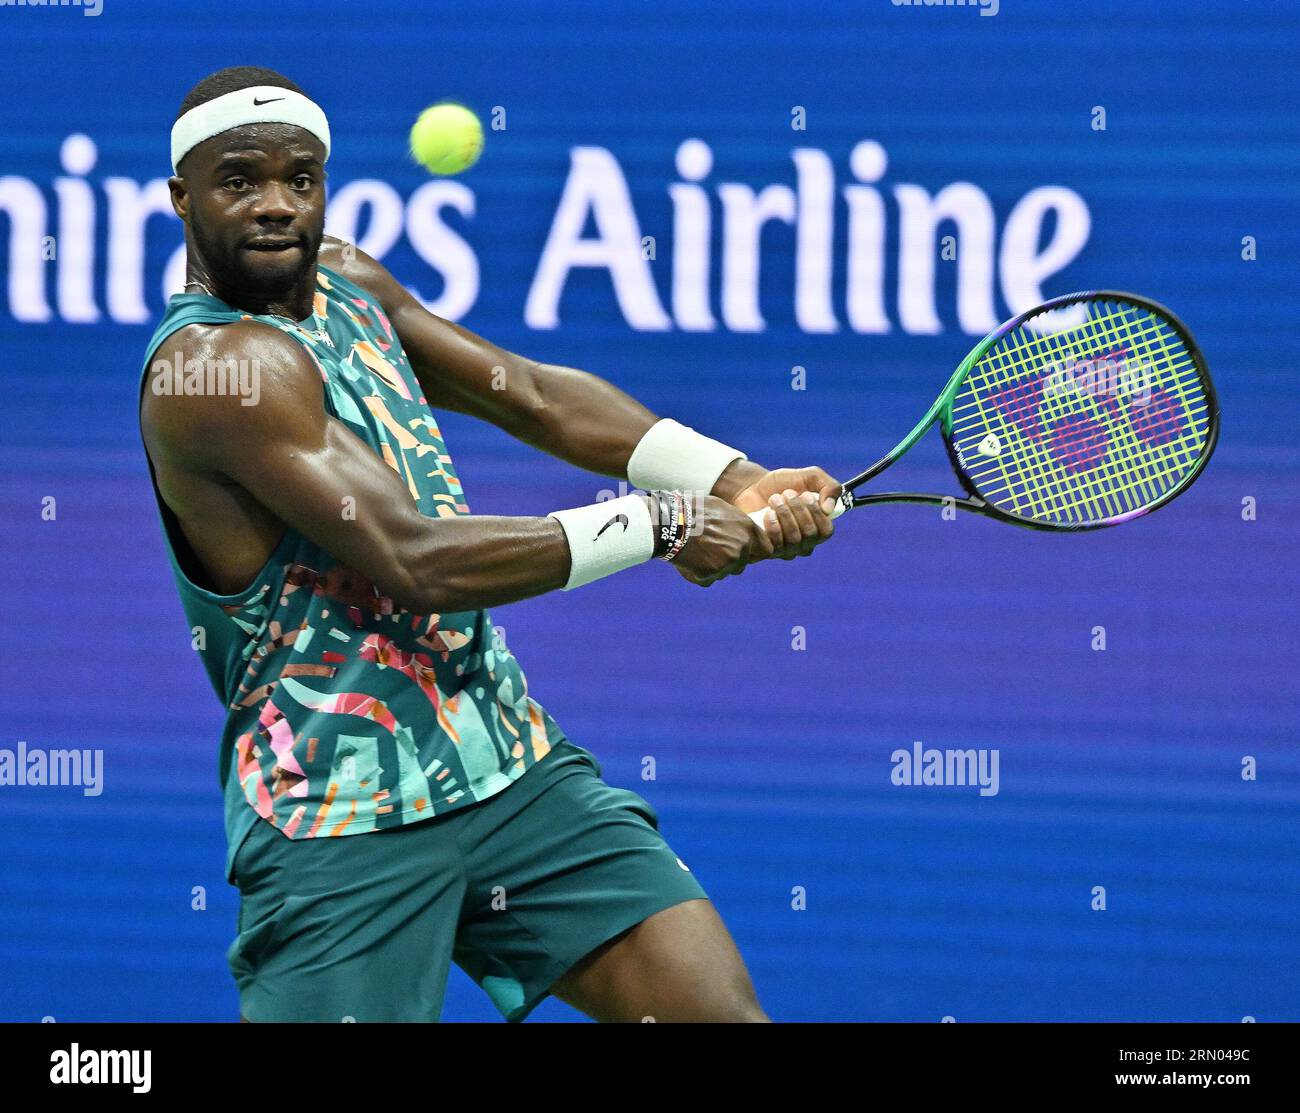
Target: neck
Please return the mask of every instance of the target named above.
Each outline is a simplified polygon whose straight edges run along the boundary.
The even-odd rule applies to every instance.
[[[300,321],[311,315],[316,284],[317,265],[314,261],[306,272],[289,289],[271,292],[264,292],[235,287],[213,276],[202,262],[198,261],[187,265],[186,287],[198,287],[234,308],[256,315],[273,315]]]

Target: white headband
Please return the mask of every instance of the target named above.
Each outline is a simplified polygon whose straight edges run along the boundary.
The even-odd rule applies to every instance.
[[[194,147],[218,134],[237,127],[258,123],[283,123],[298,126],[315,136],[324,146],[327,159],[330,151],[330,132],[325,113],[316,103],[301,94],[277,86],[256,86],[225,94],[199,105],[183,114],[174,124],[171,131],[171,159],[174,174],[182,158]]]

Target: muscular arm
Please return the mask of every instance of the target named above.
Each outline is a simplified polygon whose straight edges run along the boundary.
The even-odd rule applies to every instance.
[[[570,556],[562,526],[550,518],[476,516],[436,519],[420,515],[400,477],[342,423],[325,411],[319,373],[299,344],[268,326],[250,321],[219,327],[191,326],[175,334],[183,358],[256,360],[260,373],[259,403],[246,407],[234,396],[143,396],[142,417],[147,444],[162,486],[193,493],[208,485],[237,485],[262,507],[362,575],[403,608],[419,613],[472,610],[522,599],[561,587],[569,576]],[[167,498],[186,529],[186,499]]]
[[[431,314],[381,265],[363,252],[340,241],[327,239],[321,249],[321,262],[357,283],[377,298],[390,318],[430,406],[468,414],[492,423],[518,439],[577,466],[602,475],[624,478],[631,454],[647,430],[660,418],[617,387],[593,374],[516,355],[454,323]],[[754,461],[736,461],[723,472],[711,493],[729,501],[742,489],[768,473]]]

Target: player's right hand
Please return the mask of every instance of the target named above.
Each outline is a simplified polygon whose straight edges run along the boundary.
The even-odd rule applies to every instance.
[[[695,502],[695,519],[689,539],[673,562],[684,578],[705,587],[724,577],[739,574],[748,564],[771,557],[774,552],[773,544],[764,529],[756,524],[748,515],[724,500],[710,495],[703,495]]]

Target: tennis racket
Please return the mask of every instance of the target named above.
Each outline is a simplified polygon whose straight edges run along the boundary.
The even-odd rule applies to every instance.
[[[1114,526],[1154,511],[1184,492],[1202,472],[1218,440],[1219,406],[1204,358],[1187,328],[1172,312],[1151,300],[1128,293],[1102,291],[1069,293],[1016,316],[985,337],[964,360],[926,414],[903,440],[873,465],[846,482],[832,518],[867,504],[895,503],[946,504],[1030,529],[1075,531]],[[855,493],[905,454],[937,423],[962,491],[961,496],[903,492]],[[767,509],[750,514],[762,525]]]

